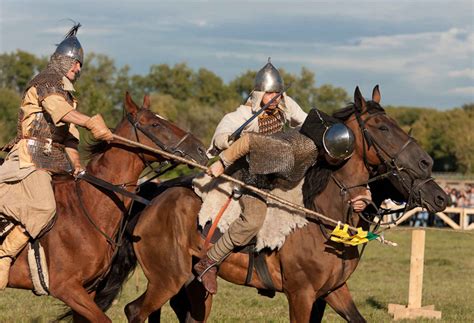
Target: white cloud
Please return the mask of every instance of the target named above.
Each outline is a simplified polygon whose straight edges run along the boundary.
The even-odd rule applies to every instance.
[[[449,77],[456,78],[467,78],[474,79],[474,68],[464,68],[466,69],[458,70],[454,70],[449,72],[448,75]]]
[[[474,99],[474,86],[469,86],[467,87],[463,87],[453,88],[448,91],[449,94],[458,94],[462,95],[471,96],[471,99]]]

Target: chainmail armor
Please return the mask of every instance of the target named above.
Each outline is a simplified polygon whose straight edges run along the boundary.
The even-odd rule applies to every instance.
[[[302,134],[296,129],[290,129],[290,130],[267,136],[256,134],[250,134],[250,151],[247,158],[249,165],[249,172],[252,174],[273,174],[278,177],[291,181],[298,181],[303,178],[308,168],[312,166],[317,160],[318,150],[314,142],[309,138]]]
[[[68,135],[69,127],[69,123],[59,127],[55,126],[50,116],[45,113],[37,113],[31,125],[28,135],[23,138],[27,140],[27,148],[33,162],[37,168],[49,170],[54,173],[70,173],[73,169],[66,153],[64,145],[62,144]]]
[[[73,96],[67,91],[63,89],[63,84],[62,79],[73,65],[75,61],[74,59],[63,55],[53,54],[47,67],[30,81],[27,86],[25,93],[32,87],[36,87],[39,104],[47,97],[54,94],[63,96],[67,102],[73,105]]]
[[[18,113],[17,132],[17,136],[2,149],[7,152],[22,139],[28,139],[27,144],[27,148],[33,162],[37,168],[44,169],[57,173],[71,172],[72,168],[64,147],[63,143],[67,136],[69,131],[69,124],[57,127],[52,120],[49,114],[45,112],[36,113],[27,135],[23,137],[22,125],[24,114],[21,108]],[[24,95],[24,97],[31,87],[35,87],[37,91],[39,105],[46,98],[51,95],[61,95],[72,107],[74,103],[74,99],[71,93],[65,90],[62,80],[74,63],[75,59],[63,55],[53,54],[46,68],[33,78],[27,85]]]

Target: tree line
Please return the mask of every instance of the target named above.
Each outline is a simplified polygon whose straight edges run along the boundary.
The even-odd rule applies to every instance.
[[[247,70],[226,84],[216,73],[204,68],[194,70],[184,63],[174,65],[160,64],[150,66],[149,72],[144,75],[131,74],[129,66],[117,67],[113,59],[103,54],[92,53],[86,56],[80,79],[75,84],[79,103],[78,110],[88,114],[101,113],[111,128],[122,118],[123,100],[125,91],[129,91],[138,104],[146,93],[151,95],[151,110],[176,123],[181,127],[191,131],[205,143],[209,143],[216,126],[224,114],[232,111],[245,100],[253,86],[256,70]],[[434,158],[434,171],[453,171],[465,173],[474,173],[474,147],[473,143],[474,115],[474,102],[468,102],[464,106],[444,111],[428,108],[385,106],[386,111],[407,131],[411,130],[413,135],[427,152]],[[15,136],[18,110],[23,92],[29,80],[46,66],[48,58],[36,56],[20,49],[15,52],[0,54],[0,143],[0,147]],[[298,74],[290,73],[281,68],[280,72],[286,84],[293,83],[288,92],[306,112],[315,106],[329,114],[347,105],[351,100],[351,96],[342,88],[328,84],[316,85],[316,75],[304,66]],[[84,131],[81,135],[88,136]]]

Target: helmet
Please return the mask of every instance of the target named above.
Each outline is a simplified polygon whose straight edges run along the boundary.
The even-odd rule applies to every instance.
[[[255,91],[272,92],[279,92],[283,91],[284,86],[283,81],[278,70],[272,65],[269,56],[268,62],[263,68],[258,71],[255,80],[254,89]]]
[[[351,129],[342,123],[335,123],[327,128],[324,133],[322,142],[325,150],[330,157],[334,159],[345,160],[352,156],[354,150],[355,142],[354,135]]]
[[[79,61],[80,64],[83,65],[83,59],[84,55],[82,46],[76,36],[76,34],[80,26],[82,24],[78,23],[71,28],[71,29],[66,35],[63,41],[57,46],[56,50],[53,55],[60,55],[69,57]]]

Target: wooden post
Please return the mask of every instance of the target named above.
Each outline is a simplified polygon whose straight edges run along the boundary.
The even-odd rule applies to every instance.
[[[414,230],[412,234],[412,244],[410,266],[409,290],[408,303],[408,308],[421,308],[422,293],[423,273],[424,256],[425,242],[425,231],[421,230]]]
[[[434,311],[434,305],[426,306],[422,307],[422,296],[423,274],[425,239],[425,230],[413,230],[412,237],[412,243],[410,267],[409,289],[408,306],[397,304],[388,304],[388,312],[394,316],[394,320],[403,319],[409,319],[421,317],[441,319],[441,311]]]

